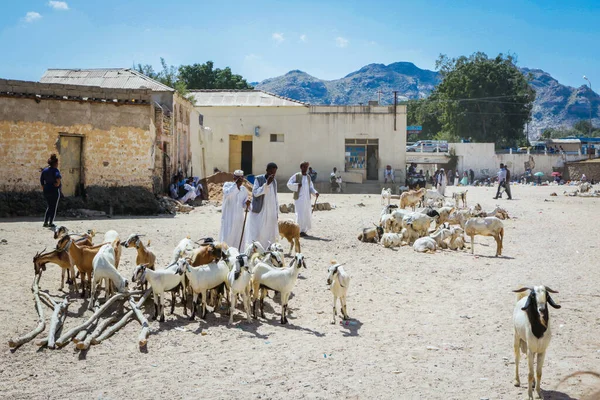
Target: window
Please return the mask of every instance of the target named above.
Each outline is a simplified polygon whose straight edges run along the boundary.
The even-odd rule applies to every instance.
[[[284,142],[284,134],[270,134],[270,142]]]

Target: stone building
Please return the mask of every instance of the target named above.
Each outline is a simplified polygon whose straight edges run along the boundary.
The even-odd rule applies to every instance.
[[[132,69],[120,68],[110,69],[48,69],[39,82],[65,85],[94,86],[109,89],[149,89],[154,115],[156,133],[154,155],[156,176],[160,177],[162,191],[167,190],[172,175],[180,172],[186,175],[198,175],[201,171],[193,170],[191,146],[191,137],[197,140],[200,133],[200,126],[198,113],[190,102],[177,94],[175,90]]]

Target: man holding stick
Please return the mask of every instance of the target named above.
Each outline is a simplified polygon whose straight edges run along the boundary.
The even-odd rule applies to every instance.
[[[295,206],[297,221],[300,226],[300,236],[305,237],[307,236],[307,232],[311,229],[311,216],[312,212],[311,207],[311,194],[318,198],[320,194],[315,190],[311,179],[307,174],[309,164],[307,161],[303,161],[300,165],[301,172],[294,174],[289,180],[287,184],[288,188],[293,192],[293,197],[295,202]]]
[[[238,247],[244,231],[245,215],[244,210],[247,212],[250,205],[248,190],[243,186],[244,178],[244,172],[237,169],[234,173],[233,182],[225,182],[223,186],[223,196],[221,226],[219,240],[226,243],[232,247]],[[241,243],[244,243],[242,238]]]
[[[275,178],[278,167],[275,163],[271,162],[267,166],[265,174],[256,176],[255,179],[252,192],[253,196],[252,201],[251,211],[248,222],[248,233],[246,237],[246,243],[251,243],[257,240],[263,247],[267,248],[271,243],[275,243],[279,239],[278,218],[279,207],[277,197],[277,182]]]

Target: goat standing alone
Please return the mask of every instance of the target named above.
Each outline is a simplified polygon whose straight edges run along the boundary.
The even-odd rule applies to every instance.
[[[471,246],[472,254],[474,254],[474,236],[478,235],[485,236],[491,236],[495,239],[497,246],[496,256],[500,256],[502,252],[504,232],[504,227],[502,221],[495,217],[488,217],[484,218],[470,218],[465,224],[464,228],[466,235],[471,238]]]
[[[294,220],[280,220],[278,223],[279,235],[283,238],[287,239],[290,244],[290,250],[289,254],[292,255],[292,250],[295,245],[295,253],[301,253],[300,242],[300,228],[299,224],[293,221]]]
[[[335,264],[329,267],[328,272],[327,285],[330,285],[330,289],[333,295],[333,318],[331,323],[335,325],[337,312],[336,307],[338,296],[341,304],[341,312],[344,320],[349,319],[346,306],[346,298],[347,292],[350,282],[350,275],[346,273],[342,265],[343,264]]]
[[[519,370],[520,350],[527,355],[529,371],[528,378],[528,398],[533,400],[533,386],[535,386],[538,398],[542,398],[541,393],[541,377],[546,351],[551,339],[551,327],[547,304],[557,309],[562,307],[554,302],[548,293],[559,293],[545,286],[537,286],[533,287],[523,287],[513,292],[519,293],[513,316],[514,326],[515,382],[515,386],[520,386]],[[534,357],[537,353],[536,382],[534,378]],[[523,294],[529,289],[529,295]]]

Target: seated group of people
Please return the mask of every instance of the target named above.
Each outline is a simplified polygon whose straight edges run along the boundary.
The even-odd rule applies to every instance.
[[[171,198],[175,199],[183,203],[194,200],[198,197],[203,198],[203,194],[202,193],[203,189],[202,185],[199,181],[199,177],[192,177],[184,178],[182,174],[179,174],[173,177],[172,182],[169,188]]]

